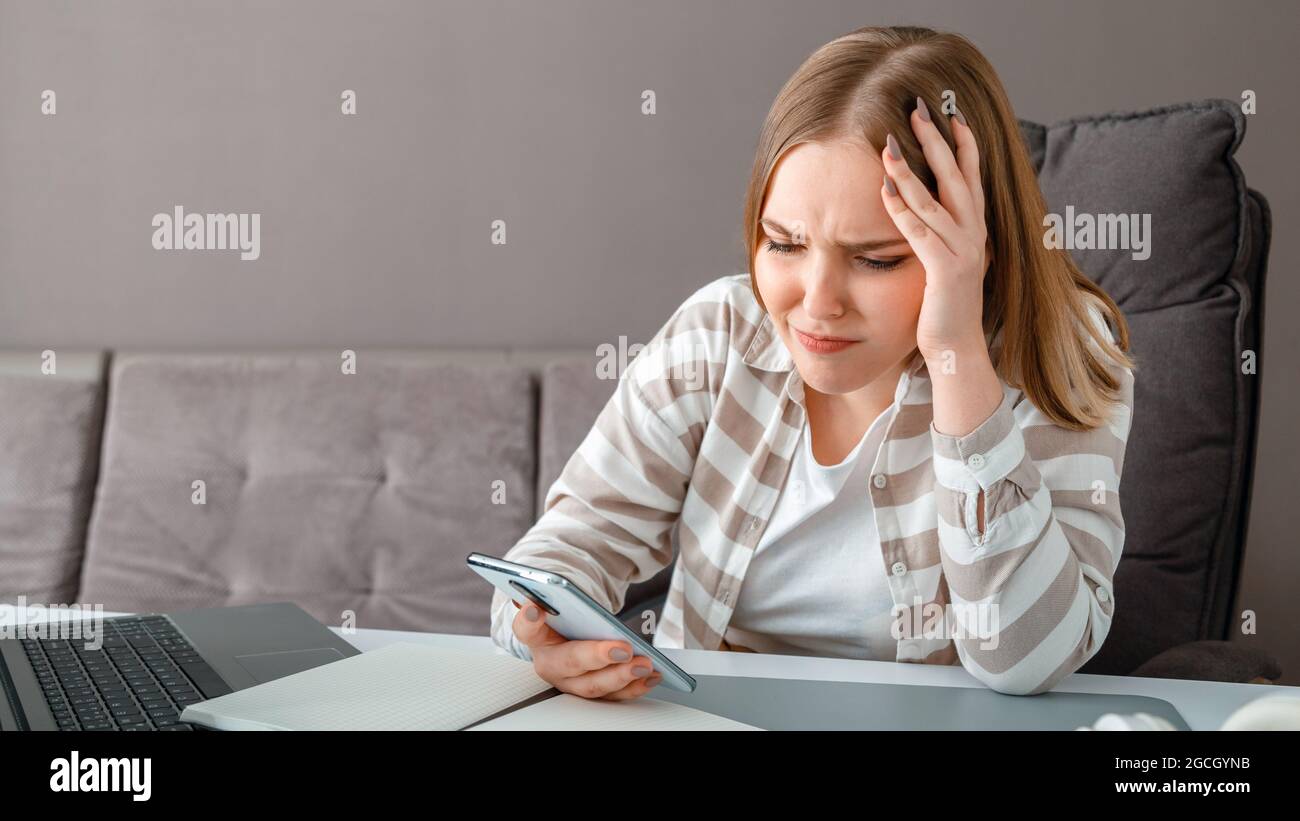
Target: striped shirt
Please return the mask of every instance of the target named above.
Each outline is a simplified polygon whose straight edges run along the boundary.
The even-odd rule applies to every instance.
[[[1095,655],[1109,631],[1114,607],[1113,574],[1125,540],[1118,489],[1133,406],[1133,371],[1110,366],[1124,389],[1107,425],[1083,433],[1061,428],[1005,381],[1003,402],[989,418],[964,437],[941,434],[932,425],[932,392],[926,362],[917,351],[902,374],[869,485],[882,558],[896,602],[896,662],[959,664],[992,689],[1011,694],[1043,693]],[[751,291],[748,273],[722,277],[701,288],[683,303],[626,369],[613,395],[545,498],[543,514],[503,558],[563,574],[611,612],[621,611],[629,583],[646,581],[677,558],[652,643],[659,648],[733,649],[723,641],[748,566],[783,487],[806,415],[802,380],[788,350]],[[515,605],[498,590],[491,604],[491,634],[497,645],[528,661],[532,655],[512,633]],[[986,528],[979,532],[975,506],[984,490]],[[1114,339],[1095,305],[1092,320]],[[989,343],[995,364],[1001,337]]]

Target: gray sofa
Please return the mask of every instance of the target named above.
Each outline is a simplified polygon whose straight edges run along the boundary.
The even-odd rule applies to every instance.
[[[350,610],[358,626],[486,634],[491,589],[463,566],[467,552],[504,553],[534,521],[548,489],[612,392],[614,383],[597,377],[594,349],[577,351],[357,351],[356,374],[343,374],[340,351],[208,353],[57,351],[57,373],[43,374],[38,350],[0,354],[0,601],[96,602],[111,610],[166,610],[277,600],[295,601],[324,623],[338,625]],[[1246,119],[1230,101],[1206,102],[1022,128],[1053,212],[1153,214],[1151,259],[1135,260],[1124,250],[1075,252],[1083,268],[1115,297],[1129,319],[1138,366],[1135,417],[1122,480],[1127,540],[1116,576],[1117,615],[1109,639],[1083,671],[1239,681],[1276,680],[1281,673],[1273,659],[1228,641],[1246,534],[1261,378],[1239,368],[1242,351],[1260,352],[1263,288],[1270,228],[1266,201],[1246,185],[1234,158]],[[671,568],[630,590],[623,616],[631,623],[661,604]]]

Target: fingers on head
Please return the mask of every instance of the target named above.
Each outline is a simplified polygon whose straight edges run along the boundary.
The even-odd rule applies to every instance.
[[[913,129],[930,171],[934,175],[938,190],[938,200],[954,212],[957,222],[962,222],[978,209],[979,202],[970,188],[970,175],[964,162],[970,152],[964,149],[956,136],[964,130],[953,125],[955,152],[934,123],[925,121],[914,111],[912,118]],[[883,155],[886,170],[896,181],[903,180],[901,186],[906,196],[916,203],[915,209],[932,213],[939,206],[936,197],[912,171],[904,156],[894,160],[887,148]],[[968,142],[974,141],[966,130],[964,136]],[[978,161],[977,157],[975,179],[978,179]]]
[[[980,153],[973,134],[967,126],[961,125],[954,117],[952,130],[958,150],[957,155],[957,163],[964,178],[971,192],[972,199],[978,210],[983,208],[983,194],[980,167]]]
[[[978,161],[978,148],[973,134],[968,126],[960,124],[955,115],[951,120],[952,126],[951,128],[954,140],[958,147],[959,163],[961,159],[961,155],[965,154]]]
[[[935,203],[934,196],[923,180],[912,172],[905,156],[894,159],[887,148],[882,154],[882,162],[884,166],[884,172],[893,182],[898,193],[896,207],[914,203],[919,207],[927,203]],[[887,194],[889,186],[885,184]]]
[[[906,239],[912,242],[921,241],[927,238],[929,229],[925,222],[914,213],[907,212],[899,214],[898,224]]]
[[[950,181],[961,175],[956,153],[950,146],[935,123],[926,121],[914,112],[912,120],[913,130],[921,147],[927,163],[941,182],[945,180]],[[954,142],[960,149],[960,145],[955,138],[957,129],[953,128]]]

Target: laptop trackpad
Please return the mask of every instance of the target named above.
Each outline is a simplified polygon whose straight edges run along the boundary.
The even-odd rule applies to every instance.
[[[285,651],[236,656],[236,661],[261,684],[266,682],[342,659],[342,654],[335,648],[315,648],[302,650]]]

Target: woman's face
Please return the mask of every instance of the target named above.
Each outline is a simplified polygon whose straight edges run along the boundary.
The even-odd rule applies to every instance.
[[[883,184],[883,167],[871,148],[849,142],[803,143],[789,150],[774,169],[762,214],[754,274],[760,295],[804,382],[822,394],[844,394],[856,391],[889,372],[915,350],[917,325],[925,284],[925,271],[883,206],[880,191]],[[833,337],[847,342],[819,342],[811,337]]]

